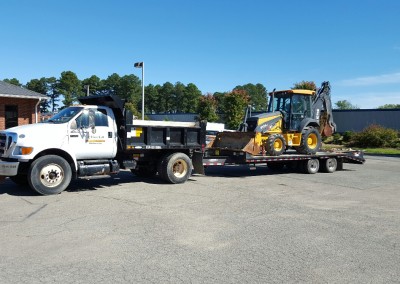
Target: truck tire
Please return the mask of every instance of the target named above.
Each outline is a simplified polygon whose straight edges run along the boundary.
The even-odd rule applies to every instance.
[[[59,156],[55,155],[47,155],[39,158],[32,163],[29,169],[28,176],[28,180],[30,187],[38,193],[42,195],[51,195],[60,193],[66,189],[70,183],[72,176],[72,172],[70,164],[63,158]]]
[[[317,159],[309,159],[304,161],[303,162],[303,172],[309,174],[314,174],[318,172],[319,170],[319,160]]]
[[[321,163],[321,171],[327,173],[332,173],[336,171],[338,163],[337,162],[336,158],[327,158],[329,159],[322,160]]]
[[[266,150],[269,155],[274,156],[278,156],[282,154],[285,150],[286,146],[286,143],[284,138],[282,134],[273,134],[269,136],[266,145]]]
[[[302,131],[302,135],[300,147],[296,147],[296,151],[299,153],[304,154],[313,154],[317,153],[320,149],[322,144],[321,140],[321,136],[317,129],[316,129],[312,127],[307,127]]]
[[[161,171],[160,176],[166,181],[174,184],[183,183],[187,181],[191,174],[192,168],[192,163],[190,159],[186,154],[182,153],[173,153],[163,158],[161,164]]]

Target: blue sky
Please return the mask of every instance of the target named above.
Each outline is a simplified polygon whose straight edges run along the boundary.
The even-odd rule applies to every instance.
[[[119,0],[107,1],[80,0],[36,1],[26,0],[14,1],[0,0],[1,14],[0,79],[15,77],[24,83],[34,78],[59,76],[62,71],[72,70],[81,79],[96,75],[104,79],[115,72],[121,75],[134,74],[141,78],[141,70],[133,67],[133,62],[145,61],[145,85],[169,82],[195,83],[203,93],[230,91],[237,85],[262,83],[269,91],[273,89],[288,89],[301,80],[314,81],[319,85],[326,80],[331,81],[333,102],[347,100],[361,108],[374,108],[386,104],[400,104],[400,0],[330,1],[284,1],[250,0],[245,1],[209,0],[196,1],[186,0]]]

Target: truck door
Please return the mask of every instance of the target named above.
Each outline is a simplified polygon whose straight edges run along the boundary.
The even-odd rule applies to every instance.
[[[115,134],[115,127],[114,120],[107,114],[107,110],[102,108],[87,108],[76,118],[70,123],[69,132],[69,140],[70,146],[74,149],[77,159],[91,159],[112,158],[115,156],[117,147],[117,138]]]

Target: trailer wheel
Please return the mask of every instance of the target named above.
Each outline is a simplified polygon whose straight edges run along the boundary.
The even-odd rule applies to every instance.
[[[317,159],[311,159],[303,161],[303,172],[309,174],[314,174],[318,172],[319,168],[319,160]]]
[[[343,170],[343,160],[342,158],[338,158],[337,161],[337,169],[335,170],[339,171]]]
[[[190,159],[186,154],[182,153],[174,153],[165,157],[161,163],[161,171],[160,176],[168,182],[176,184],[179,183],[183,183],[187,181],[191,174],[192,168],[192,163]]]
[[[321,166],[321,170],[322,172],[331,173],[335,172],[337,168],[337,163],[338,165],[336,158],[327,158],[329,159],[322,160]]]
[[[320,150],[322,144],[321,140],[321,136],[317,129],[316,129],[312,127],[306,127],[302,132],[301,143],[299,147],[296,147],[296,151],[302,154],[314,154]]]
[[[282,154],[285,150],[286,146],[285,140],[282,134],[274,134],[269,136],[267,141],[266,148],[267,153],[271,155],[272,156],[278,156]]]
[[[28,180],[30,187],[38,193],[42,195],[48,195],[57,194],[63,191],[67,188],[70,183],[72,176],[72,172],[71,167],[67,161],[63,158],[59,156],[53,155],[46,155],[48,156],[43,156],[34,161],[31,165],[28,174]]]

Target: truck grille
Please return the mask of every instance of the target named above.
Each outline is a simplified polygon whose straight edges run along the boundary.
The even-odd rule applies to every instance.
[[[9,147],[11,143],[7,143],[7,135],[3,133],[0,133],[0,155],[3,155],[6,151],[8,147]]]

